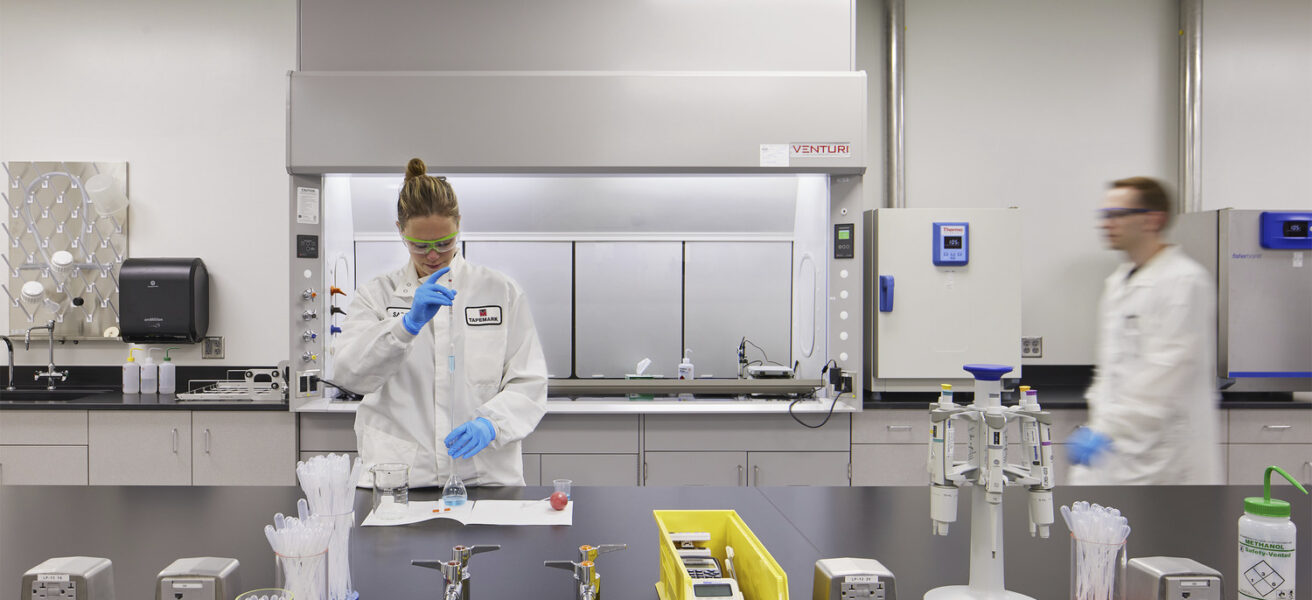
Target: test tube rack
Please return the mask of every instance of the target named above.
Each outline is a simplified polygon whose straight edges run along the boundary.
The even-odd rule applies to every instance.
[[[1,222],[9,241],[1,258],[8,273],[8,285],[0,285],[9,303],[9,332],[21,333],[31,326],[55,320],[54,337],[66,339],[119,339],[119,270],[128,253],[128,227],[127,208],[114,215],[101,215],[94,210],[94,202],[84,188],[84,182],[94,174],[113,173],[119,194],[127,195],[127,162],[4,162],[5,184],[0,195],[7,218]],[[38,302],[21,300],[21,290],[25,282],[39,281],[45,289],[45,297]],[[73,263],[62,271],[52,267],[51,256],[61,250],[72,253]]]

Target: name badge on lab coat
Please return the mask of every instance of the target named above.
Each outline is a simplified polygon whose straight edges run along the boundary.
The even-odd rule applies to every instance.
[[[465,308],[467,325],[474,326],[502,325],[502,311],[500,306],[482,306],[480,307],[469,307]]]
[[[409,311],[411,309],[408,307],[387,307],[386,311],[389,317],[392,318],[400,317]]]

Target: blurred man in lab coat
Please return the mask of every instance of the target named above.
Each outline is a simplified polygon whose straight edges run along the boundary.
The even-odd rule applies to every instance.
[[[1113,181],[1100,210],[1101,227],[1110,248],[1122,252],[1128,260],[1107,277],[1100,303],[1096,373],[1087,394],[1089,421],[1066,441],[1069,456],[1074,465],[1069,479],[1075,485],[1142,484],[1222,484],[1218,428],[1216,369],[1216,313],[1213,277],[1176,246],[1164,243],[1164,231],[1170,223],[1173,208],[1161,183],[1143,176]]]

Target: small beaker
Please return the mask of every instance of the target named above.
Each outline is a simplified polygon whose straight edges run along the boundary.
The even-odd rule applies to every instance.
[[[352,511],[334,515],[315,515],[314,517],[330,527],[332,531],[329,542],[328,553],[328,600],[348,600],[355,595],[351,580],[349,556],[349,543],[351,531],[355,524],[355,513]]]
[[[402,463],[383,463],[370,468],[373,476],[373,512],[378,518],[386,520],[394,520],[403,518],[408,510],[408,477],[409,465]]]
[[[234,600],[295,600],[292,594],[289,590],[282,588],[262,588],[244,592],[238,595]]]
[[[276,559],[275,586],[288,590],[296,600],[327,600],[328,581],[327,574],[327,562],[328,549],[316,553],[302,556],[286,555],[275,552]]]
[[[1124,600],[1127,559],[1126,545],[1124,541],[1117,544],[1082,540],[1071,534],[1070,559],[1070,600]]]
[[[570,497],[572,484],[572,480],[568,479],[553,479],[554,491],[564,493],[567,499],[571,499]]]
[[[102,173],[91,176],[84,182],[83,187],[92,202],[93,209],[102,216],[108,216],[118,213],[128,206],[129,200],[120,189],[119,181],[113,175],[106,173]]]

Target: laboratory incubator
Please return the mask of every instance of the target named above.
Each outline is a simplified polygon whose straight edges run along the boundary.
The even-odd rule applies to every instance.
[[[1224,209],[1179,215],[1170,232],[1174,242],[1216,277],[1217,299],[1217,373],[1222,389],[1233,392],[1279,392],[1312,391],[1312,233],[1312,212]]]

